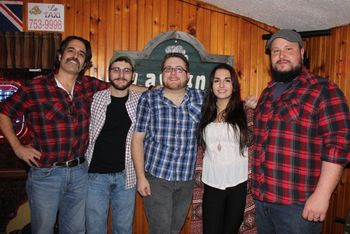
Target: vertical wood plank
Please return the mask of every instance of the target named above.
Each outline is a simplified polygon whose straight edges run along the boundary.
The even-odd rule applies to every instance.
[[[145,31],[144,25],[145,21],[145,15],[146,11],[145,8],[145,0],[138,0],[138,11],[137,30],[137,50],[143,50],[143,49],[145,45],[146,44],[144,35]]]
[[[225,15],[223,14],[217,14],[217,49],[215,53],[218,54],[224,54],[225,36]]]
[[[127,50],[129,49],[130,23],[130,4],[129,0],[122,0],[121,13],[121,32],[120,36],[122,41],[121,46],[121,50]]]
[[[233,34],[232,31],[233,31],[232,24],[232,17],[227,15],[225,15],[224,18],[224,33],[223,37],[224,43],[223,41],[224,46],[223,50],[223,54],[230,55],[232,56],[233,55],[233,51],[232,50],[233,44],[231,39]]]
[[[106,12],[106,39],[105,58],[106,56],[105,65],[103,69],[104,71],[104,80],[107,81],[108,79],[108,69],[109,61],[113,54],[114,50],[114,43],[116,34],[115,31],[115,27],[114,27],[116,19],[115,18],[114,10],[115,6],[114,7],[115,0],[111,0],[106,2],[107,7]],[[102,69],[102,67],[99,68]]]
[[[169,30],[168,27],[168,20],[167,22],[168,16],[168,0],[163,0],[161,1],[160,2],[160,23],[160,32],[165,32]]]
[[[176,9],[177,1],[175,0],[168,0],[168,6],[167,13],[168,17],[167,19],[169,27],[169,31],[176,31],[179,26],[177,24],[176,13]]]
[[[129,35],[129,50],[137,50],[137,41],[138,37],[137,30],[138,14],[137,13],[138,7],[137,0],[130,0],[129,4],[130,9],[129,28],[130,26]]]
[[[69,1],[67,0],[65,4],[65,37],[69,35],[74,35],[75,33],[75,15],[74,11],[75,7],[75,1]]]
[[[105,70],[107,58],[106,55],[106,39],[108,35],[107,34],[107,21],[106,16],[107,6],[104,2],[100,1],[98,5],[98,16],[97,20],[98,30],[98,35],[97,54],[97,77],[100,79],[105,80],[106,78]]]
[[[90,7],[91,1],[92,0],[83,0],[82,17],[82,25],[79,26],[82,28],[82,37],[88,40],[90,39],[90,19],[91,11],[90,13],[91,5]]]
[[[216,12],[211,12],[211,19],[210,26],[211,30],[210,39],[210,46],[208,49],[210,54],[211,53],[216,54],[218,49],[218,13]]]
[[[346,32],[345,45],[346,45],[345,49],[345,53],[346,55],[345,58],[345,82],[343,90],[347,99],[348,103],[350,103],[350,80],[349,82],[350,76],[350,55],[349,57],[350,51],[350,24],[346,26],[345,26],[347,34]],[[350,193],[346,193],[349,194],[350,194]]]
[[[153,4],[152,21],[152,37],[154,37],[160,33],[161,32],[160,29],[161,28],[160,25],[161,11],[160,13],[161,5],[161,0],[153,0]]]
[[[98,8],[98,1],[91,1],[90,8],[91,15],[90,18],[90,28],[91,26],[90,33],[90,41],[92,49],[92,60],[93,66],[94,67],[90,68],[90,75],[95,76],[93,77],[98,77],[98,72],[97,68],[98,64],[97,60],[98,50],[98,41],[99,37],[98,32],[99,31],[98,24],[98,13],[99,15]]]
[[[145,14],[144,23],[143,27],[145,28],[144,35],[144,42],[147,44],[153,37],[152,31],[153,29],[153,24],[152,20],[153,14],[153,0],[147,0],[145,6]]]
[[[114,24],[113,22],[114,28],[114,50],[121,50],[123,41],[122,36],[123,15],[122,11],[123,7],[123,0],[114,0]]]
[[[82,27],[84,19],[83,15],[84,13],[82,10],[84,9],[83,4],[84,4],[84,0],[75,0],[75,3],[73,11],[74,15],[74,30],[75,30],[74,34],[78,36],[83,36],[83,27]]]
[[[250,57],[250,73],[248,81],[248,88],[242,92],[242,96],[243,98],[247,96],[252,95],[251,93],[256,91],[257,89],[257,81],[256,83],[257,77],[257,67],[258,53],[262,53],[258,50],[258,41],[259,39],[257,33],[258,35],[258,28],[256,27],[251,27],[250,34],[251,32],[250,41],[251,52]]]

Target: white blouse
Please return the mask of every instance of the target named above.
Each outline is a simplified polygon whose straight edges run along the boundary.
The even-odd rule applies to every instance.
[[[202,179],[203,183],[215,188],[224,190],[225,188],[232,187],[244,182],[248,179],[248,151],[246,147],[244,151],[244,156],[240,155],[239,144],[239,131],[236,135],[231,125],[224,123],[214,123],[214,122],[207,125],[204,131],[204,139],[206,143],[206,148],[203,160]]]

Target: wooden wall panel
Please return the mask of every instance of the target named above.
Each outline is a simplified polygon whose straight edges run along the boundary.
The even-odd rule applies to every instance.
[[[328,78],[336,83],[343,91],[347,99],[348,103],[350,103],[350,85],[349,81],[350,77],[350,24],[341,27],[332,29],[330,36],[323,36],[305,39],[307,53],[310,58],[310,70],[317,74]],[[333,194],[329,210],[327,215],[327,219],[324,225],[323,233],[343,233],[344,225],[334,222],[336,217],[345,217],[350,209],[350,165],[348,165],[337,188]]]
[[[248,95],[259,95],[270,79],[269,72],[269,58],[264,52],[265,41],[262,40],[262,35],[277,30],[269,26],[244,17],[233,14],[196,0],[36,0],[36,2],[65,4],[65,31],[62,38],[72,34],[82,36],[91,42],[93,55],[93,66],[88,73],[102,79],[107,79],[107,65],[114,50],[143,50],[144,46],[155,36],[162,32],[177,30],[187,32],[196,37],[204,46],[209,54],[220,54],[234,56],[234,65],[240,77],[243,98]],[[350,92],[350,56],[350,25],[332,29],[332,35],[306,39],[306,47],[311,60],[310,66],[311,70],[336,82],[344,92],[349,102]],[[326,230],[330,233],[335,224],[330,220],[350,207],[349,194],[350,172],[347,168],[342,180],[342,186],[338,187],[330,209],[331,218],[326,222]],[[138,195],[137,200],[137,209],[135,213],[135,233],[146,233],[146,223],[142,209],[142,202]],[[24,9],[26,9],[29,0],[24,0]],[[189,229],[187,224],[184,233]]]
[[[307,53],[310,59],[310,70],[315,73],[328,78],[336,83],[344,92],[348,102],[350,102],[350,87],[349,83],[350,69],[350,57],[348,56],[350,53],[350,25],[345,25],[345,26],[337,28],[331,30],[331,35],[327,36],[322,36],[311,38],[305,39]]]
[[[101,79],[106,79],[108,62],[114,50],[142,50],[147,43],[155,36],[162,32],[173,30],[185,31],[197,37],[200,42],[204,45],[208,53],[230,55],[234,57],[235,64],[242,77],[242,94],[260,95],[263,85],[256,86],[257,82],[266,84],[269,79],[266,69],[260,70],[266,62],[264,51],[257,49],[258,43],[252,43],[252,40],[265,43],[261,40],[262,35],[274,30],[274,28],[224,11],[213,6],[193,0],[168,0],[164,1],[156,0],[99,0],[94,1],[88,0],[39,0],[35,2],[65,4],[65,31],[62,38],[72,34],[82,36],[91,41],[93,56],[93,66],[88,73]],[[22,1],[27,4],[28,0]],[[255,58],[251,60],[252,54]]]

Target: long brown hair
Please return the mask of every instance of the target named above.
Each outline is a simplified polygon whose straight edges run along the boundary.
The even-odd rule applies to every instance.
[[[239,142],[241,155],[243,155],[244,149],[248,144],[248,127],[246,119],[246,115],[244,109],[244,104],[241,98],[240,86],[237,75],[233,67],[227,64],[223,63],[216,66],[212,71],[209,78],[209,83],[210,83],[208,92],[203,104],[202,109],[201,119],[199,124],[198,133],[198,143],[205,151],[206,144],[203,136],[206,126],[215,120],[217,116],[217,98],[214,94],[213,89],[213,82],[215,74],[218,69],[224,69],[230,72],[231,81],[233,88],[232,94],[228,103],[224,111],[224,122],[230,124],[235,133],[240,130],[240,137]]]

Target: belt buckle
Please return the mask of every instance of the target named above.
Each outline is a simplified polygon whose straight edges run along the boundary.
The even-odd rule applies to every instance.
[[[68,161],[66,161],[66,167],[71,167],[77,165],[79,165],[80,160],[78,156],[77,158],[72,159]]]
[[[70,165],[70,163],[72,160],[68,161],[65,162],[65,167],[69,167]]]
[[[78,165],[84,162],[85,160],[86,159],[82,157],[78,157],[64,162],[55,162],[51,165],[54,167],[73,167]]]

